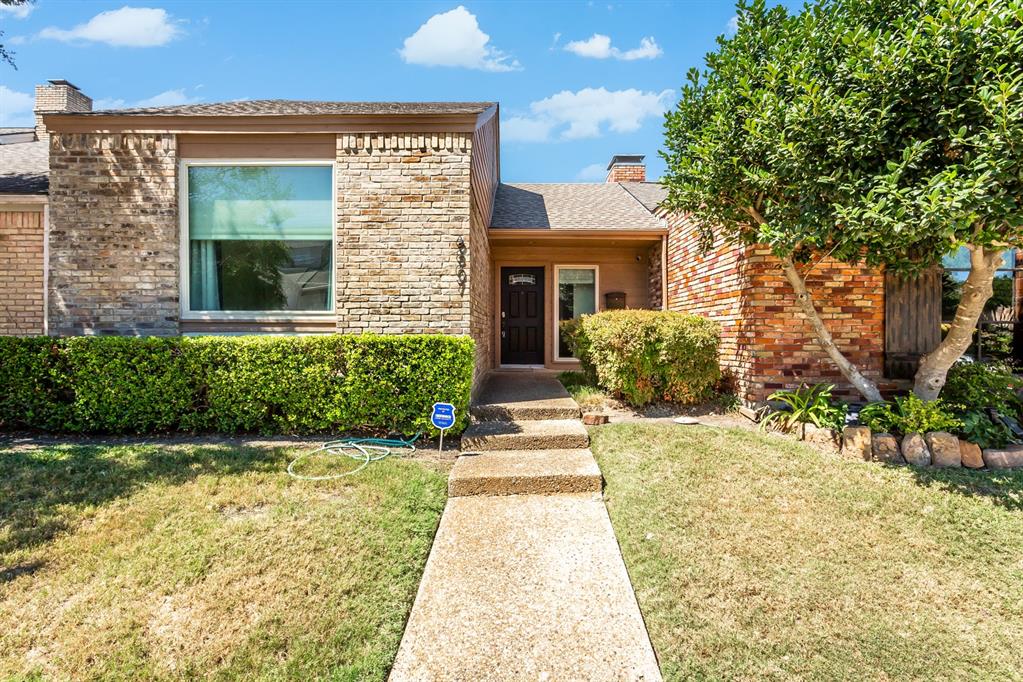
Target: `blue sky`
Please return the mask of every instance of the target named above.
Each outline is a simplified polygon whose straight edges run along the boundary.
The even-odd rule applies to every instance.
[[[600,181],[612,153],[646,153],[649,177],[657,177],[664,167],[659,157],[663,111],[672,106],[687,69],[698,66],[718,35],[727,32],[735,9],[729,0],[622,2],[400,2],[345,3],[302,1],[166,2],[107,2],[39,0],[30,11],[0,10],[0,29],[9,48],[16,50],[17,71],[0,64],[0,125],[30,125],[33,86],[50,78],[67,78],[104,107],[270,98],[340,100],[493,100],[501,103],[503,180],[510,181]]]

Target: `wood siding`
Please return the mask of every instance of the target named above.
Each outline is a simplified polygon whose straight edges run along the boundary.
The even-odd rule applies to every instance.
[[[941,342],[941,270],[933,269],[915,278],[903,278],[891,273],[885,274],[885,376],[894,379],[912,378],[921,357],[935,348]]]
[[[476,355],[474,389],[478,389],[484,374],[492,367],[495,353],[492,343],[493,337],[493,324],[491,254],[491,245],[488,232],[499,176],[498,117],[495,107],[481,115],[479,124],[473,134],[470,167],[470,229],[468,249],[469,264],[470,334],[476,343]]]
[[[273,134],[259,135],[237,134],[211,134],[207,135],[181,135],[178,139],[178,149],[179,159],[291,159],[332,160],[336,157],[337,141],[336,135],[295,135]]]

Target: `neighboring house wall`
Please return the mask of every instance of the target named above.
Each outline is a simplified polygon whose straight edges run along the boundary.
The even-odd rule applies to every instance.
[[[55,335],[100,333],[111,334],[172,335],[178,333],[178,215],[176,185],[176,146],[174,134],[79,134],[55,133],[50,136],[50,228],[49,331]]]
[[[337,331],[346,332],[469,334],[470,328],[469,282],[470,202],[469,183],[470,173],[471,133],[439,134],[342,134],[338,136],[337,166],[337,210],[336,289]]]
[[[493,307],[491,253],[488,231],[496,191],[499,179],[498,140],[498,118],[495,112],[489,119],[477,128],[472,139],[473,154],[471,162],[471,218],[469,248],[470,282],[470,333],[476,343],[475,385],[480,386],[479,378],[493,366]]]
[[[29,207],[0,207],[0,293],[0,335],[40,335],[44,333],[44,214],[43,205]]]
[[[735,377],[738,396],[747,403],[761,403],[775,390],[822,382],[836,383],[847,398],[857,396],[819,346],[810,327],[796,305],[791,288],[766,248],[725,245],[718,239],[706,252],[701,246],[698,228],[685,217],[668,216],[670,227],[668,253],[668,309],[702,315],[718,321],[722,328],[721,368]],[[807,276],[807,285],[839,348],[873,380],[882,380],[884,359],[884,275],[864,267],[850,266],[826,259]]]

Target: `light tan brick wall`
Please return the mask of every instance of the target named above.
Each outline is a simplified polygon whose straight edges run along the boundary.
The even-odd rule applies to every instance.
[[[0,210],[0,335],[40,335],[44,333],[44,299],[43,295],[44,279],[44,215],[41,205],[38,210]]]
[[[50,248],[49,311],[50,333],[56,335],[90,334],[171,335],[178,333],[178,222],[175,136],[168,134],[60,134],[50,136]]]
[[[469,334],[471,330],[469,285],[473,266],[470,229],[470,175],[471,133],[440,134],[343,134],[338,136],[337,165],[337,284],[336,289],[337,331],[344,332]]]
[[[730,246],[717,239],[707,251],[701,247],[698,227],[685,217],[669,214],[668,263],[668,309],[697,314],[716,320],[721,326],[720,360],[722,369],[735,377],[738,396],[747,403],[761,403],[775,390],[822,382],[838,384],[838,394],[854,399],[857,395],[816,342],[812,329],[796,305],[792,289],[778,268],[778,262],[765,247]],[[882,379],[884,355],[884,274],[861,266],[852,266],[825,259],[806,278],[808,287],[839,348],[868,376],[876,380]]]

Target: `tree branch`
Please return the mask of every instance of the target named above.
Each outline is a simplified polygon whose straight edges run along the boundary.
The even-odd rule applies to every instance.
[[[811,325],[823,350],[837,366],[844,377],[870,402],[877,402],[883,399],[876,384],[861,373],[837,347],[830,332],[824,323],[817,310],[803,278],[789,256],[781,258],[781,269],[796,294],[796,300],[804,316]]]

